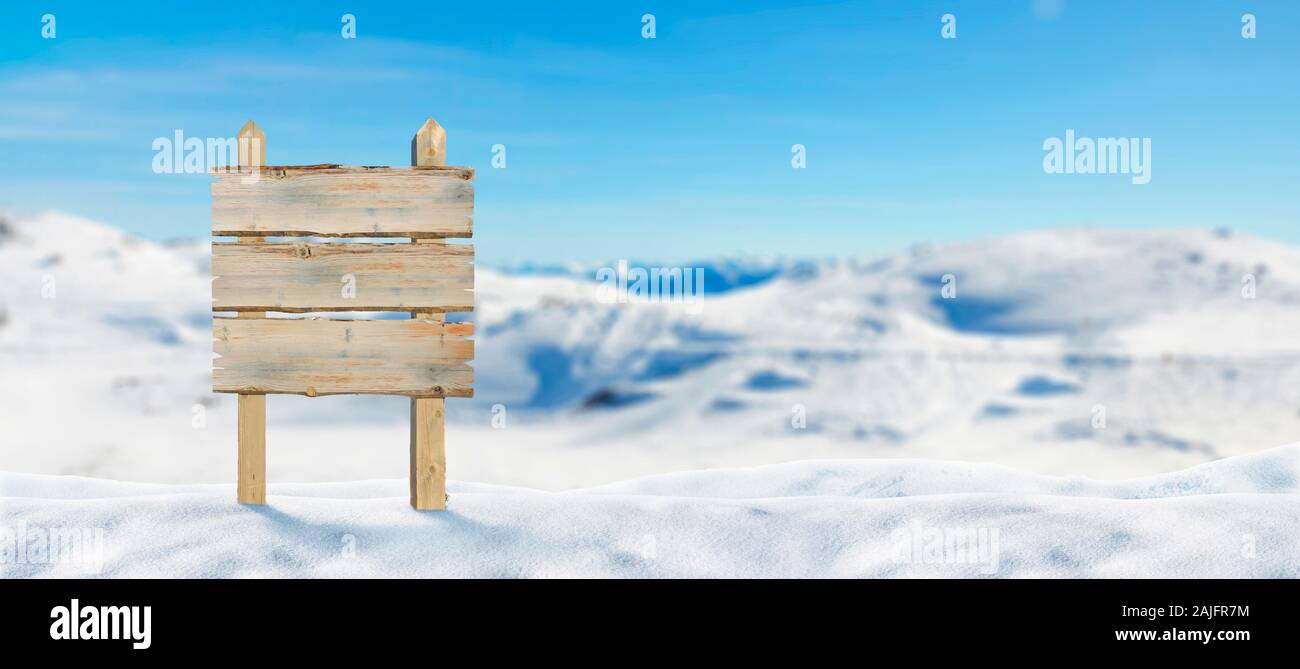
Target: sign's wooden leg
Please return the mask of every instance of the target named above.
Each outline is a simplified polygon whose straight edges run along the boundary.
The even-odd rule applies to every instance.
[[[445,398],[411,398],[410,454],[410,503],[415,509],[442,510],[446,508],[445,459]],[[412,166],[441,166],[446,164],[446,131],[430,117],[413,138],[411,144]],[[430,320],[444,320],[444,313],[413,313],[412,318]],[[442,239],[413,239],[413,243],[444,244]]]
[[[445,398],[411,398],[410,450],[410,503],[413,508],[424,510],[442,510],[446,508],[445,425],[444,418]]]
[[[238,401],[238,480],[237,499],[239,504],[266,504],[265,452],[266,394],[239,394]]]
[[[261,505],[266,503],[266,394],[240,394],[238,402],[238,467],[237,500],[239,504],[254,504]],[[266,164],[266,135],[251,119],[238,131],[238,162],[240,167],[257,169]],[[266,240],[262,237],[240,237],[238,242],[245,244],[260,244]],[[267,315],[262,312],[244,312],[239,314],[239,318],[263,318]]]
[[[446,508],[445,421],[445,398],[411,398],[410,451],[410,501],[412,508],[428,510],[442,510]],[[437,313],[412,313],[413,318],[442,321],[445,314]],[[416,240],[416,243],[440,242],[440,240]]]

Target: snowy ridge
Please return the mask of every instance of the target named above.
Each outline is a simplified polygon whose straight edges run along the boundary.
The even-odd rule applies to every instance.
[[[708,263],[728,289],[707,294],[701,314],[688,313],[677,304],[601,304],[584,268],[514,275],[479,267],[476,280],[476,397],[448,403],[449,443],[475,445],[448,449],[453,477],[550,489],[583,487],[674,471],[836,458],[921,458],[995,463],[1026,471],[1119,478],[1171,471],[1300,439],[1300,249],[1221,231],[1178,230],[1138,232],[1069,229],[1032,232],[942,246],[921,245],[889,256],[803,262],[754,259]],[[206,243],[156,244],[82,218],[49,213],[5,221],[0,238],[0,366],[9,382],[0,387],[0,470],[166,482],[225,482],[234,468],[235,401],[210,393],[210,281]],[[405,470],[406,405],[400,397],[303,398],[278,396],[269,399],[270,480],[385,479]],[[956,298],[940,297],[945,275],[956,277]],[[505,429],[495,427],[496,406],[506,410]],[[1244,277],[1253,280],[1254,299],[1243,298]],[[57,287],[57,299],[42,298],[49,280]],[[358,444],[373,448],[359,462]]]
[[[240,507],[230,486],[165,486],[19,474],[0,474],[0,526],[103,528],[102,562],[95,565],[22,563],[0,564],[3,576],[78,576],[87,571],[112,577],[423,576],[490,577],[1299,577],[1295,537],[1300,528],[1299,444],[1156,477],[1112,483],[1038,476],[992,466],[920,461],[817,461],[735,470],[684,473],[561,493],[452,482],[452,507],[445,513],[411,511],[402,480],[338,484],[271,484],[268,507]],[[981,559],[916,559],[907,542],[934,529],[984,532]]]

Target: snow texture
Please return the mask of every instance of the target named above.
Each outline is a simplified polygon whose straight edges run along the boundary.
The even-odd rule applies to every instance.
[[[673,474],[560,493],[453,481],[449,512],[418,512],[408,507],[404,480],[327,484],[272,484],[267,507],[241,507],[235,503],[233,486],[144,484],[26,474],[0,474],[0,528],[24,528],[27,533],[67,528],[102,529],[97,557],[58,563],[16,560],[15,536],[0,534],[0,568],[4,576],[221,577],[1300,577],[1300,448],[1299,444],[1219,461],[1168,474],[1115,482],[1029,474],[993,465],[910,460],[831,460]]]

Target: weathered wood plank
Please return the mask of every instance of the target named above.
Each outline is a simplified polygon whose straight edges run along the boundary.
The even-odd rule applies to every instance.
[[[472,325],[414,320],[250,319],[218,318],[214,320],[214,351],[221,356],[214,360],[214,392],[301,394],[311,396],[342,394],[382,394],[418,397],[472,397],[473,370],[466,363],[473,359]]]
[[[474,196],[472,168],[426,166],[407,168],[322,165],[259,168],[256,179],[248,179],[249,170],[217,170],[213,184],[212,233],[216,236],[413,237],[418,238],[471,237]]]
[[[444,312],[473,310],[474,252],[473,245],[451,244],[350,243],[282,243],[260,244],[213,243],[213,311],[273,311],[297,313],[321,311],[375,311]]]

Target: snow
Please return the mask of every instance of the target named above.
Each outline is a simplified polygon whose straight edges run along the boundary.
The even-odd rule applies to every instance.
[[[593,488],[556,492],[452,481],[448,512],[419,512],[408,508],[405,480],[271,485],[267,507],[240,507],[231,485],[146,484],[28,474],[0,474],[0,527],[102,529],[99,559],[65,562],[0,560],[3,576],[224,577],[1264,577],[1300,577],[1300,444],[1212,462],[1180,472],[1121,481],[1036,475],[993,465],[912,460],[827,460],[656,476]],[[968,552],[951,552],[932,542],[934,534],[972,537]]]
[[[706,265],[710,288],[699,314],[674,304],[601,304],[586,267],[542,272],[476,270],[476,398],[448,403],[449,513],[416,513],[406,503],[408,403],[392,397],[268,398],[268,507],[234,505],[235,398],[211,394],[210,258],[206,240],[156,244],[86,219],[53,212],[0,221],[0,473],[0,529],[0,575],[7,576],[927,576],[1300,576],[1296,447],[1300,426],[1300,250],[1264,240],[1210,231],[1049,230],[940,246],[920,246],[882,257],[815,261],[725,260]],[[18,529],[36,533],[67,528],[86,530],[103,559],[68,563],[16,559]],[[934,544],[935,535],[968,538],[966,554]],[[956,300],[939,297],[944,275],[957,278]],[[1258,294],[1242,297],[1247,274]]]
[[[1227,232],[1190,230],[1141,232],[1066,229],[1034,232],[943,246],[919,246],[888,256],[817,261],[753,260],[708,263],[715,287],[698,315],[672,304],[603,304],[585,268],[542,275],[477,269],[476,398],[448,402],[449,463],[453,477],[556,491],[687,469],[752,466],[809,459],[908,457],[995,463],[1037,473],[1119,478],[1171,471],[1300,440],[1300,250]],[[50,212],[5,220],[0,247],[0,470],[162,482],[228,482],[234,470],[234,397],[210,393],[210,281],[206,241],[157,244],[83,218]],[[400,397],[271,397],[268,402],[269,474],[272,482],[389,478],[406,470],[407,405]],[[941,300],[938,289],[945,273],[957,277],[957,299]],[[1257,299],[1243,300],[1241,279],[1256,277]],[[42,289],[52,280],[55,299],[43,299]]]
[[[559,490],[690,468],[742,466],[816,458],[916,457],[991,462],[1043,473],[1122,477],[1168,471],[1296,440],[1300,423],[1300,251],[1279,244],[1221,232],[1053,230],[940,246],[921,246],[885,257],[814,262],[720,262],[709,274],[729,278],[696,315],[672,304],[601,304],[585,272],[543,276],[478,269],[476,398],[448,403],[451,442],[454,473],[478,480]],[[54,212],[8,220],[0,246],[0,406],[4,406],[0,469],[165,482],[225,482],[233,468],[234,400],[210,393],[210,280],[203,241],[163,245],[137,239],[93,221]],[[276,398],[269,399],[272,480],[325,480],[386,477],[403,470],[406,410],[401,398]],[[939,281],[947,273],[957,277],[957,300],[939,299]],[[1257,299],[1241,298],[1243,275],[1257,278]],[[352,456],[359,444],[386,444],[361,461]],[[1069,392],[1033,393],[1038,378]],[[1105,408],[1106,428],[1092,427],[1097,406]],[[498,406],[506,411],[505,429],[494,428]],[[806,428],[790,421],[799,407],[806,413]],[[53,281],[55,299],[42,299],[42,289]]]

